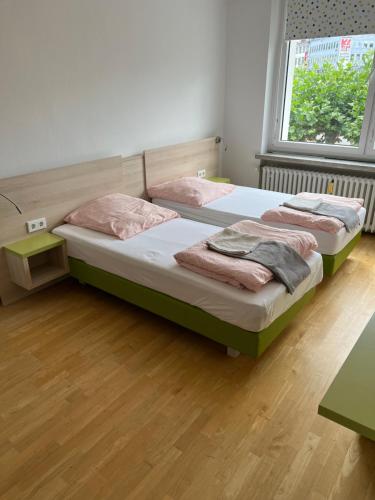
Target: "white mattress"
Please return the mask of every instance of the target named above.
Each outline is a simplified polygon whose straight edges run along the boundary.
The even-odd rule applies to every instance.
[[[156,204],[177,211],[182,217],[193,220],[207,223],[222,227],[226,227],[244,219],[248,219],[252,220],[275,227],[297,230],[304,230],[311,233],[316,237],[319,246],[318,250],[320,254],[334,255],[341,251],[362,228],[366,215],[366,211],[363,207],[359,214],[361,225],[356,232],[348,233],[343,227],[338,233],[333,234],[318,230],[305,229],[300,226],[285,224],[262,222],[261,215],[267,210],[276,207],[292,197],[288,194],[246,187],[237,186],[233,192],[200,208],[193,208],[186,205],[157,198],[151,200]]]
[[[66,239],[67,243],[68,255],[82,260],[86,263],[181,300],[199,308],[224,321],[253,332],[259,331],[265,328],[307,292],[322,280],[322,260],[319,254],[313,253],[307,262],[312,270],[310,275],[297,289],[293,295],[287,294],[285,286],[275,281],[270,282],[258,293],[242,290],[203,276],[183,268],[175,262],[173,255],[219,231],[218,227],[184,219],[174,219],[144,232],[130,239],[125,241],[94,231],[67,224],[54,229],[54,233]]]

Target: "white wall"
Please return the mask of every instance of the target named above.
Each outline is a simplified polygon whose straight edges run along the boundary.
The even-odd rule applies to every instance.
[[[226,151],[223,156],[223,173],[228,176],[237,184],[243,185],[258,186],[258,171],[259,161],[254,158],[255,154],[265,149],[267,141],[267,133],[269,129],[269,115],[268,104],[274,81],[274,76],[273,72],[277,65],[274,57],[278,34],[277,30],[279,21],[278,5],[281,0],[229,0],[228,7],[227,36],[227,85],[226,89],[224,139],[226,147]]]
[[[117,154],[133,154],[144,149],[222,133],[225,78],[225,56],[226,0],[0,0],[0,178]]]

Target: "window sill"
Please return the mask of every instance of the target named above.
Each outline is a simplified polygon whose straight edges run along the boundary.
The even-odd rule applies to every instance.
[[[277,163],[283,163],[296,166],[297,168],[312,167],[326,168],[332,170],[339,171],[343,173],[355,172],[360,173],[370,173],[375,175],[375,163],[336,159],[321,157],[316,157],[304,155],[299,155],[275,153],[265,153],[263,154],[256,154],[255,158],[265,161],[271,161]]]

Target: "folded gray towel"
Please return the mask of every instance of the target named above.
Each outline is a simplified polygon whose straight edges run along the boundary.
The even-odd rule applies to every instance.
[[[283,243],[274,241],[263,241],[257,245],[253,251],[245,256],[241,256],[240,258],[253,261],[263,265],[271,271],[276,279],[285,285],[289,294],[293,294],[300,283],[311,273],[311,269],[303,258],[292,248]]]
[[[293,294],[296,288],[311,272],[310,268],[304,260],[295,250],[283,243],[272,241],[267,241],[262,238],[248,235],[227,227],[220,234],[216,236],[214,241],[208,240],[206,244],[209,249],[230,257],[253,261],[263,265],[272,272],[275,278],[286,286],[288,293]]]
[[[358,228],[360,224],[360,220],[358,215],[356,211],[350,207],[339,207],[339,206],[324,202],[322,202],[319,206],[313,213],[316,214],[330,217],[334,217],[338,219],[344,223],[347,232],[351,232]]]
[[[322,201],[322,199],[317,199],[311,200],[295,196],[283,203],[283,206],[297,210],[304,211],[314,214],[330,217],[334,217],[343,222],[348,233],[356,229],[360,224],[360,220],[356,211],[350,207],[339,206],[337,205]]]

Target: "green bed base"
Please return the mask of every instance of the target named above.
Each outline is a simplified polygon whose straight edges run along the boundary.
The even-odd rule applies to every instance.
[[[329,277],[334,275],[344,262],[355,247],[359,242],[363,233],[359,232],[340,252],[334,255],[328,255],[322,254],[324,275]]]
[[[315,292],[314,287],[269,326],[260,332],[251,332],[225,322],[196,307],[162,293],[146,287],[87,264],[80,260],[69,257],[71,275],[82,283],[86,283],[176,323],[195,332],[242,353],[255,357],[260,356],[266,349],[280,334],[301,309],[311,300]]]

